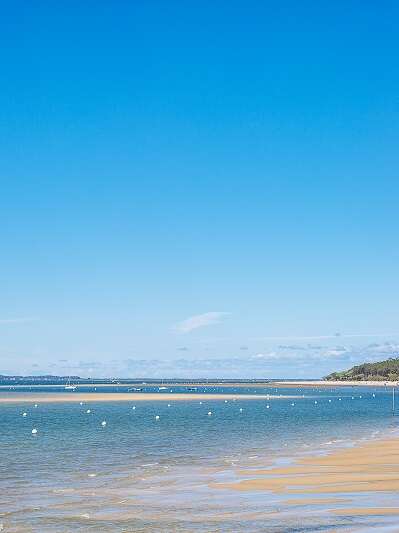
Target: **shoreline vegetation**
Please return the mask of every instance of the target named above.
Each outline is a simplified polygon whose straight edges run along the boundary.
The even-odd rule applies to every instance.
[[[359,382],[363,381],[384,382],[395,382],[399,381],[399,358],[390,358],[386,360],[372,363],[364,363],[360,365],[357,365],[348,370],[339,372],[334,372],[325,377],[325,381],[354,381]]]

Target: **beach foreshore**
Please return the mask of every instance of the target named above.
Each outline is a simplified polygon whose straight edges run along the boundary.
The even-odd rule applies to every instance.
[[[289,396],[238,394],[218,394],[196,393],[94,393],[43,393],[39,392],[35,393],[30,392],[25,394],[12,392],[0,397],[0,403],[25,403],[29,402],[42,403],[90,402],[119,402],[128,401],[132,402],[147,401],[222,401],[234,401],[286,399],[299,398],[295,395]]]
[[[340,449],[335,451],[329,455],[306,457],[297,460],[295,464],[285,467],[274,467],[269,469],[247,470],[237,471],[238,480],[231,483],[212,484],[215,488],[243,491],[267,491],[289,496],[304,496],[303,503],[307,504],[309,500],[305,497],[309,495],[332,495],[339,498],[351,495],[353,508],[353,495],[357,493],[397,493],[399,489],[399,436],[386,439],[375,439],[360,443],[353,447]],[[301,500],[295,499],[295,505]],[[366,508],[363,513],[368,513]]]

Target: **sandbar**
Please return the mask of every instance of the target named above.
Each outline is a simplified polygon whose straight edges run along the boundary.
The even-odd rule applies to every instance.
[[[30,393],[11,393],[0,396],[0,403],[25,403],[29,402],[42,403],[90,402],[120,402],[129,401],[133,402],[146,401],[205,401],[222,401],[220,400],[235,401],[286,399],[297,398],[297,396],[282,396],[242,394],[223,394],[201,393],[81,393],[77,392],[71,393]]]

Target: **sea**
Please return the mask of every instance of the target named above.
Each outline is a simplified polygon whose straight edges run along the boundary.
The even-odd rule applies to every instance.
[[[398,434],[399,418],[392,413],[392,390],[381,387],[275,387],[271,384],[204,387],[199,384],[194,387],[172,386],[174,393],[189,393],[199,397],[188,401],[146,401],[144,395],[151,392],[168,393],[171,387],[159,390],[159,386],[142,385],[142,401],[62,403],[35,403],[31,386],[0,388],[0,398],[27,393],[27,401],[22,403],[0,403],[0,531],[12,533],[133,532],[263,532],[270,533],[324,531],[399,531],[399,517],[381,517],[337,516],[309,502],[306,512],[286,503],[287,498],[267,491],[244,492],[220,488],[223,484],[237,480],[239,471],[291,464],[299,457],[330,453],[336,449],[351,446],[365,440]],[[234,400],[200,400],[202,392],[240,395]],[[63,387],[35,386],[34,391],[65,395]],[[126,392],[131,386],[105,386],[101,392]],[[365,494],[363,504],[375,503],[375,495]],[[94,386],[78,392],[99,392]],[[259,400],[245,397],[254,394],[262,396]]]

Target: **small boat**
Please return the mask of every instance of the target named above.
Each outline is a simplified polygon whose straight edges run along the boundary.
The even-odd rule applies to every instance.
[[[129,392],[136,391],[140,391],[144,390],[142,388],[138,388],[132,387],[133,388],[129,388],[128,391]]]
[[[169,387],[162,386],[157,389],[159,390],[167,390],[168,388]]]
[[[72,390],[72,391],[76,390],[77,386],[78,385],[72,384],[71,383],[70,378],[69,378],[64,388],[66,390]]]

